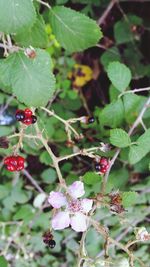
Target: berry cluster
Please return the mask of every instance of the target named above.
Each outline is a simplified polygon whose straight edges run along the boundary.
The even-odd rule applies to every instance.
[[[54,248],[56,244],[55,239],[54,241],[53,236],[51,232],[49,231],[48,231],[44,233],[43,236],[43,242],[51,248]]]
[[[24,169],[24,163],[25,159],[23,157],[19,156],[8,156],[10,157],[6,157],[4,160],[4,165],[6,165],[7,170],[8,170],[12,172],[17,171],[22,171],[20,170]]]
[[[101,173],[104,174],[105,174],[107,170],[109,167],[109,162],[107,158],[103,157],[100,158],[102,159],[98,160],[100,161],[95,164],[95,169],[96,171]]]
[[[33,114],[31,110],[27,108],[24,110],[17,110],[15,116],[15,117],[17,121],[21,121],[23,124],[28,125],[36,123],[37,119],[38,118],[34,115]]]

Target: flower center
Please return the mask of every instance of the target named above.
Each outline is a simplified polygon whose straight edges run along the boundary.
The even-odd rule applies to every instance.
[[[69,210],[72,212],[78,212],[82,210],[81,203],[79,200],[72,200],[71,202],[70,200],[69,206]]]

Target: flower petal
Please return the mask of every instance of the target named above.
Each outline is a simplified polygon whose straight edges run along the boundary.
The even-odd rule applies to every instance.
[[[59,192],[57,192],[51,191],[49,196],[48,199],[48,203],[52,205],[52,207],[56,208],[57,209],[67,204],[67,200],[63,193]]]
[[[75,181],[72,185],[68,187],[68,193],[74,198],[78,198],[84,195],[85,193],[84,189],[84,185],[83,182],[79,181]]]
[[[58,212],[52,219],[52,228],[55,230],[61,230],[66,228],[69,227],[70,221],[69,212]]]
[[[87,216],[80,212],[78,212],[74,214],[71,218],[71,222],[70,222],[72,229],[76,231],[77,232],[83,232],[87,230],[87,225],[88,227],[87,222]]]
[[[81,206],[84,213],[87,213],[92,209],[93,201],[94,200],[90,199],[84,198],[86,199],[82,199],[81,202]]]

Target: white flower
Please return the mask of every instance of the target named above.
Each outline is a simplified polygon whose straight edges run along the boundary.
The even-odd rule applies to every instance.
[[[76,231],[77,232],[83,232],[87,230],[88,224],[88,218],[87,213],[92,209],[93,201],[93,200],[85,198],[86,199],[77,199],[84,195],[85,191],[84,190],[84,185],[81,181],[77,181],[72,184],[72,185],[68,187],[68,191],[70,198],[68,201],[66,197],[63,193],[57,192],[52,191],[49,196],[48,201],[54,208],[58,209],[64,206],[65,207],[65,211],[58,211],[54,217],[52,219],[52,228],[55,230],[61,230],[67,228],[70,224],[72,228],[72,229]]]

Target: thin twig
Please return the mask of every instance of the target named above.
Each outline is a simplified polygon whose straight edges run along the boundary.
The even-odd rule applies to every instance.
[[[22,169],[22,172],[32,184],[40,193],[45,193],[43,189],[39,186],[35,179],[32,177],[28,171],[24,169],[23,171]]]
[[[133,133],[134,129],[138,126],[138,123],[139,125],[141,121],[145,112],[150,104],[150,96],[145,103],[143,107],[136,120],[130,129],[128,133],[129,135],[129,136]]]
[[[3,48],[5,51],[8,50],[11,52],[17,52],[19,50],[24,50],[24,49],[18,46],[13,45],[13,46],[10,47],[8,44],[0,43],[0,48]],[[7,57],[8,55],[8,51],[6,55]]]
[[[137,89],[125,91],[118,96],[119,98],[126,94],[130,93],[134,93],[138,92],[136,93],[146,91],[150,91],[150,87],[146,87],[144,88]]]
[[[54,117],[63,123],[65,126],[66,131],[72,131],[77,139],[80,139],[80,136],[77,132],[70,124],[67,120],[65,120],[56,114],[55,113],[54,111],[51,111],[44,107],[42,107],[40,108],[49,114],[49,115]]]
[[[97,22],[99,26],[100,25],[103,24],[103,23],[106,19],[111,10],[116,2],[117,1],[113,0],[112,1],[111,0],[109,4],[102,15]]]
[[[132,252],[125,246],[119,242],[110,237],[109,238],[106,230],[101,224],[100,226],[100,223],[90,218],[90,220],[92,224],[96,231],[100,233],[105,239],[105,241],[107,237],[109,239],[109,243],[111,243],[115,245],[116,246],[121,249],[128,254],[129,258],[129,261],[132,262],[134,261],[132,260],[134,260],[138,261],[141,265],[142,267],[146,267],[146,266],[141,259],[140,259],[132,254]],[[133,267],[135,266],[131,265],[129,265]]]
[[[81,155],[82,156],[91,156],[91,154],[92,152],[100,150],[100,147],[92,147],[94,148],[83,149],[78,151],[78,152],[68,155],[60,157],[58,159],[59,163],[61,161],[67,160],[74,157]]]
[[[38,125],[36,122],[35,127],[37,134],[38,135],[40,140],[50,156],[53,162],[53,164],[56,170],[60,184],[61,186],[66,188],[65,180],[63,179],[59,166],[58,159],[54,154],[49,146],[47,141],[43,136],[39,129]]]
[[[36,1],[43,5],[50,9],[51,9],[51,6],[47,3],[41,0],[38,0]]]

